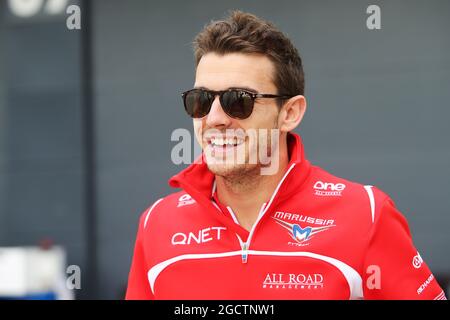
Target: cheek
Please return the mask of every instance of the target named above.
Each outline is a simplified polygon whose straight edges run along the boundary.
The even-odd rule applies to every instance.
[[[195,136],[199,144],[201,145],[202,135],[202,120],[200,119],[194,119],[193,122],[193,124]]]
[[[270,105],[261,105],[257,107],[259,108],[255,108],[252,114],[249,118],[242,121],[242,126],[248,129],[251,128],[255,129],[272,128],[277,127],[278,121],[278,109],[276,109],[276,106]]]

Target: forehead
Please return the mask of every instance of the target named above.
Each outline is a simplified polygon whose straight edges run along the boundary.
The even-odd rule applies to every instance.
[[[252,88],[260,92],[267,91],[268,93],[273,92],[276,88],[273,81],[274,70],[274,66],[271,60],[264,55],[258,54],[232,53],[221,55],[214,53],[208,53],[201,58],[196,71],[195,87],[204,87],[213,90],[223,90],[232,87],[245,87]]]

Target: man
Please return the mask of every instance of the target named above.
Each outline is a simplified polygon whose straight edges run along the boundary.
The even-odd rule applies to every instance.
[[[271,24],[252,15],[236,11],[227,20],[210,23],[195,39],[196,72],[194,89],[182,93],[185,110],[193,119],[196,137],[203,150],[202,157],[170,180],[170,186],[183,189],[157,201],[141,215],[127,290],[126,299],[445,299],[445,295],[412,243],[407,223],[387,195],[375,187],[362,185],[339,178],[310,163],[306,158],[300,137],[292,132],[300,123],[306,110],[302,62],[297,51],[290,41]],[[266,145],[269,149],[262,158],[261,151]]]

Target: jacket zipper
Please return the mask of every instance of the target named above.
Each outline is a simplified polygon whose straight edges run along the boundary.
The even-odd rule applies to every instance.
[[[242,240],[239,235],[236,234],[240,243],[241,247],[241,256],[242,262],[243,264],[247,263],[248,257],[248,250],[251,238],[252,232],[251,230],[246,242],[242,241]],[[232,217],[234,221],[238,224],[238,221],[232,209],[228,206],[227,208]],[[259,212],[257,221],[259,221],[261,217],[262,212],[264,212],[265,207],[266,203],[264,203],[261,208],[260,212]],[[257,222],[255,222],[255,224],[252,229],[255,227]]]
[[[248,259],[248,251],[254,232],[263,216],[265,216],[272,205],[273,201],[285,179],[286,179],[292,169],[294,168],[295,164],[292,164],[287,171],[278,185],[271,198],[267,204],[265,203],[263,204],[259,213],[257,219],[250,232],[246,242],[243,242],[237,234],[237,236],[241,244],[241,249],[242,253],[241,256],[243,264],[247,263]],[[232,216],[235,223],[239,223],[232,209],[228,206],[227,208]]]
[[[248,247],[247,242],[243,242],[242,245],[242,262],[243,264],[247,263],[248,253]]]

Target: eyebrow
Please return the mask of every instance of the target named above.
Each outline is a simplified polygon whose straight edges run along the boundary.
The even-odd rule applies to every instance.
[[[258,91],[252,88],[244,86],[239,86],[241,87],[230,87],[224,90],[220,90],[220,91],[224,91],[232,89],[239,89],[247,91],[254,93],[258,93]],[[197,87],[194,87],[194,89],[201,89],[205,90],[216,91],[205,87],[201,86]]]

